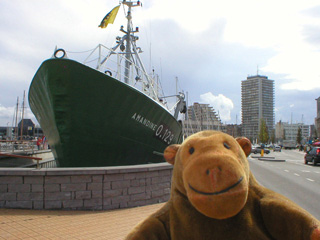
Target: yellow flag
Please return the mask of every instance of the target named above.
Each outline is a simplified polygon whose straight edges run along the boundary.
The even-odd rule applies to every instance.
[[[105,28],[106,28],[109,23],[112,24],[113,24],[114,21],[118,12],[120,5],[116,7],[111,10],[103,19],[98,27]]]

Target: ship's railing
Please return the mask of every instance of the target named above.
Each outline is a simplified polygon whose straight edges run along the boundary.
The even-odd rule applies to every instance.
[[[56,161],[53,156],[51,149],[45,149],[36,147],[32,146],[34,147],[30,148],[25,147],[24,150],[17,150],[11,151],[11,148],[9,147],[8,151],[0,151],[0,169],[1,167],[8,168],[13,168],[17,167],[22,168],[27,168],[34,167],[41,168],[43,167],[48,168],[52,168],[57,167],[57,165]],[[3,149],[1,150],[7,150],[5,149],[1,148]],[[23,148],[22,146],[19,147]]]
[[[45,159],[41,161],[37,161],[37,163],[35,163],[23,166],[22,167],[28,168],[32,168],[36,167],[37,169],[44,168],[55,168],[59,167],[57,165],[57,161],[53,158],[49,159]]]
[[[43,158],[40,158],[32,156],[17,155],[13,154],[1,153],[0,151],[0,157],[15,158],[31,159],[36,161],[37,162],[36,165],[37,168],[40,168],[39,161],[43,160],[41,159]]]
[[[37,150],[36,141],[23,141],[5,140],[1,140],[0,143],[0,152],[20,153],[34,153],[35,150]]]

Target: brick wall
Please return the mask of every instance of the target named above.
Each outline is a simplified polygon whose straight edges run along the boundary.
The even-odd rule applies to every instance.
[[[87,168],[52,168],[36,169],[0,168],[0,208],[48,209],[89,210],[107,210],[140,206],[167,201],[170,195],[170,191],[172,170],[172,166],[166,163],[154,164],[119,167]]]

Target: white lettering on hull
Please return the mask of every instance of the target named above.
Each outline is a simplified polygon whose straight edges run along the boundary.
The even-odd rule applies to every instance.
[[[132,117],[132,119],[140,123],[148,128],[149,128],[154,131],[155,131],[155,130],[157,126],[157,124],[155,124],[149,120],[140,115],[141,114],[134,113]]]
[[[131,118],[141,124],[155,132],[154,136],[164,142],[169,145],[173,139],[174,138],[174,134],[173,133],[169,128],[169,127],[164,124],[156,124],[152,122],[148,119],[141,115],[135,112]]]

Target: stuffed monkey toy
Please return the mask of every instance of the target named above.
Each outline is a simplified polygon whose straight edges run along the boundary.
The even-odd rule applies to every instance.
[[[219,131],[203,131],[190,136],[180,145],[169,145],[164,152],[164,157],[169,164],[174,164],[170,199],[163,207],[135,227],[125,239],[130,240],[234,240],[238,239],[247,240],[320,240],[320,222],[309,213],[285,197],[259,185],[250,170],[247,158],[251,151],[251,142],[246,138],[235,138]]]

